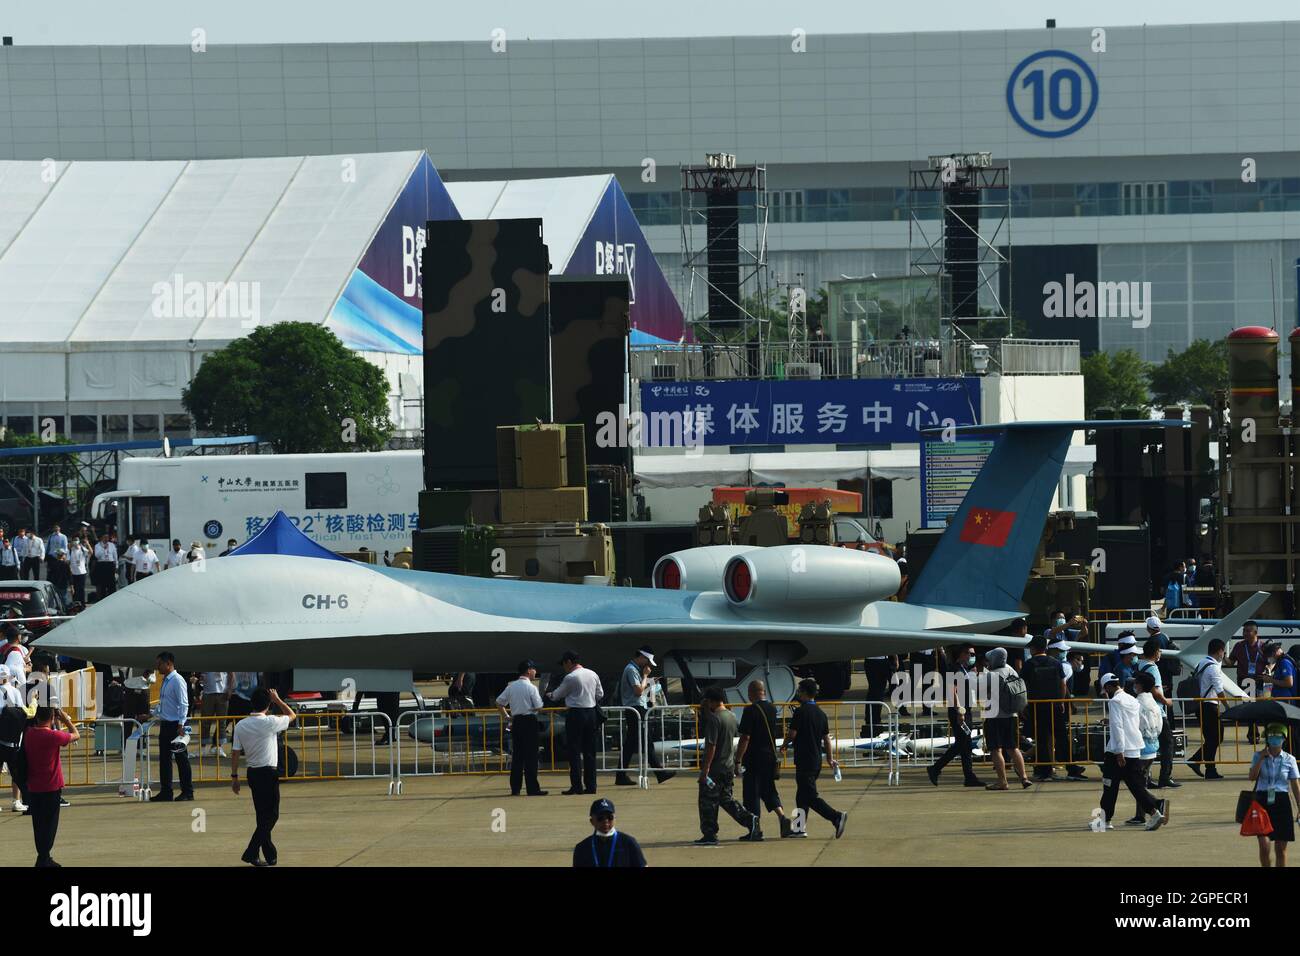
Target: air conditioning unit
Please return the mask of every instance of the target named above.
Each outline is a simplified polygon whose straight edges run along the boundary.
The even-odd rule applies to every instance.
[[[821,379],[822,375],[822,367],[820,363],[791,363],[786,366],[787,377],[790,379],[817,380]]]
[[[676,364],[658,364],[651,367],[651,380],[657,382],[667,382],[676,381],[678,377],[677,372],[678,368]]]

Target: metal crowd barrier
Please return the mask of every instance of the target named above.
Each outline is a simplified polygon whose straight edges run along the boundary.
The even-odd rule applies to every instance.
[[[334,711],[298,712],[294,721],[280,737],[278,757],[282,780],[326,780],[393,777],[393,746],[379,747],[374,732],[381,729],[392,740],[389,718],[381,712],[371,711],[356,713]],[[190,735],[187,751],[194,783],[228,782],[230,778],[230,741],[235,723],[245,715],[191,717],[184,723]],[[157,720],[150,720],[143,729],[149,752],[158,752]],[[214,739],[214,730],[218,753],[209,753],[209,741]],[[178,772],[173,765],[173,789],[178,785]],[[156,780],[146,778],[146,784],[154,784]]]
[[[396,728],[391,792],[401,794],[403,776],[499,774],[509,773],[511,736],[499,709],[474,709],[408,711],[400,714]],[[638,750],[633,754],[624,752],[622,748],[634,708],[603,706],[605,720],[598,731],[597,772],[642,772],[644,731],[634,734]],[[552,707],[541,710],[539,773],[566,770],[564,735],[565,707]]]
[[[61,756],[65,787],[100,786],[118,786],[120,796],[136,796],[141,788],[147,788],[150,772],[150,748],[140,746],[145,739],[141,724],[134,719],[98,718],[77,723],[81,738],[62,752]]]
[[[897,776],[894,717],[889,704],[878,701],[819,701],[818,705],[827,715],[832,743],[838,763],[845,768],[886,767],[890,785],[896,782]],[[645,753],[649,754],[654,746],[665,771],[698,771],[702,754],[707,750],[699,728],[699,705],[667,705],[650,708],[643,728]],[[773,702],[778,714],[778,724],[773,729],[781,769],[785,771],[793,768],[793,757],[788,748],[782,750],[785,729],[797,702]],[[651,768],[643,767],[641,782],[644,787]],[[728,704],[729,709],[741,713],[746,705]]]

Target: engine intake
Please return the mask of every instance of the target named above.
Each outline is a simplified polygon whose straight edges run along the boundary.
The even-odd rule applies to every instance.
[[[723,589],[729,601],[737,607],[759,610],[789,608],[862,606],[873,601],[886,599],[897,592],[901,579],[897,564],[892,559],[873,553],[819,545],[790,545],[753,550],[731,558],[723,571]]]
[[[701,591],[718,591],[723,589],[723,573],[728,561],[737,556],[756,550],[753,546],[718,545],[692,548],[665,555],[656,562],[652,572],[652,586],[658,589]]]

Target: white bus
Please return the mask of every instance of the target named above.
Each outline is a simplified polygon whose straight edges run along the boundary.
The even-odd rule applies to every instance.
[[[106,504],[117,499],[119,539],[146,537],[163,560],[175,538],[187,549],[197,540],[210,558],[226,549],[229,538],[242,543],[255,534],[280,509],[310,538],[334,552],[358,552],[364,547],[380,555],[409,548],[418,522],[418,496],[423,486],[422,451],[402,451],[275,455],[196,455],[173,458],[122,458],[115,491],[98,496],[93,511],[100,517]]]

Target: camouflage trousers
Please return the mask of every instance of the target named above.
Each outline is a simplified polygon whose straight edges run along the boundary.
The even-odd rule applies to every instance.
[[[716,837],[718,830],[718,812],[720,808],[747,830],[754,824],[755,816],[733,797],[733,784],[734,776],[730,769],[724,769],[716,766],[709,772],[714,785],[711,789],[704,783],[700,783],[698,803],[701,833],[707,837]]]

